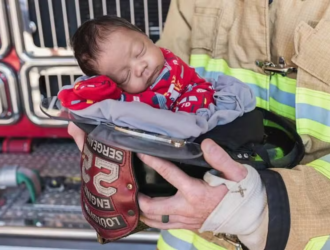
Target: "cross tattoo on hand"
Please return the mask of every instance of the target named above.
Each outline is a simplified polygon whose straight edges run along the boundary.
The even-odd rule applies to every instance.
[[[244,197],[244,191],[246,191],[246,189],[243,189],[239,184],[239,189],[236,191],[232,191],[232,193],[240,193],[241,196]]]

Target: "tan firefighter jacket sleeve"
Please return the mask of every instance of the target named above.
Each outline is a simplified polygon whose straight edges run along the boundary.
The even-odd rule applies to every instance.
[[[279,56],[284,55],[289,63],[298,67],[298,73],[288,77],[288,81],[296,82],[295,102],[296,107],[305,107],[309,100],[310,106],[321,108],[329,123],[330,117],[330,108],[325,104],[330,103],[330,32],[330,1],[300,1],[274,0],[272,4],[268,5],[268,0],[261,1],[253,0],[232,1],[218,0],[172,0],[163,33],[157,44],[171,50],[187,62],[191,62],[191,57],[197,55],[204,55],[214,59],[224,60],[229,69],[242,68],[260,74],[265,73],[254,65],[255,60],[262,59],[276,61]],[[330,233],[330,165],[327,161],[330,157],[330,129],[308,118],[314,114],[307,114],[307,118],[302,119],[301,109],[295,110],[289,118],[296,120],[298,132],[302,137],[306,150],[306,156],[302,164],[292,169],[275,169],[271,170],[278,172],[284,181],[289,200],[290,214],[290,225],[289,236],[286,249],[304,249],[316,236],[326,240]],[[272,109],[272,99],[268,107],[272,111],[278,112]],[[209,61],[208,67],[212,66]]]

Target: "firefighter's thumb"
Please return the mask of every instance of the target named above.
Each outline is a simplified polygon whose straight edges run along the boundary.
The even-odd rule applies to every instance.
[[[214,141],[210,139],[206,139],[201,143],[201,148],[203,152],[205,160],[207,161],[210,166],[222,173],[223,178],[233,181],[238,182],[244,179],[247,175],[247,169],[241,164],[235,161],[218,145]]]
[[[85,136],[85,132],[82,130],[76,125],[72,122],[69,122],[68,127],[68,133],[74,140],[78,147],[80,151],[82,151],[84,143]]]

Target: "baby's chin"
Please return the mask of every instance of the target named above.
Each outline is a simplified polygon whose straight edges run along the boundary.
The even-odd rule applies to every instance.
[[[145,82],[145,87],[144,89],[142,88],[138,90],[134,89],[135,90],[127,89],[122,89],[123,91],[128,93],[129,94],[139,94],[147,90],[151,85],[150,86],[146,83]]]

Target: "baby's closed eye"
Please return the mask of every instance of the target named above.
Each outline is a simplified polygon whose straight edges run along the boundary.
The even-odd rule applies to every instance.
[[[136,56],[136,58],[137,58],[143,55],[145,50],[145,45],[143,44],[138,51],[139,51]]]

